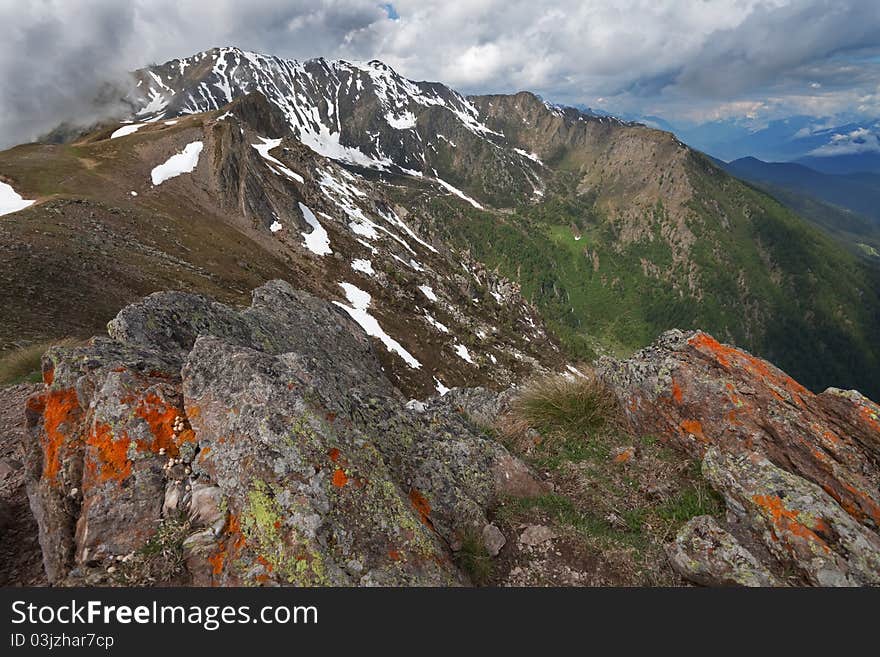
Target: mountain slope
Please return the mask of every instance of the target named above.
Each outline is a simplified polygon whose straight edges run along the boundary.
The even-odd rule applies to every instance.
[[[326,299],[334,300],[375,338],[380,357],[397,386],[422,397],[454,385],[506,383],[531,370],[538,361],[555,367],[562,361],[535,311],[519,297],[517,286],[486,271],[464,255],[421,238],[410,225],[406,209],[389,202],[380,186],[344,169],[292,138],[283,114],[260,94],[251,94],[220,110],[140,126],[109,127],[91,134],[73,146],[24,146],[0,155],[0,167],[35,204],[26,210],[3,217],[4,247],[16,256],[3,261],[4,303],[14,310],[3,324],[3,342],[87,333],[107,322],[130,297],[169,287],[213,294],[237,302],[243,301],[242,281],[283,278]],[[191,169],[172,165],[190,151],[198,151]],[[157,172],[178,173],[164,180]]]
[[[0,155],[0,169],[28,199],[63,193],[110,201],[113,207],[144,207],[166,218],[169,232],[186,231],[190,214],[238,232],[270,254],[261,264],[280,262],[283,278],[302,278],[309,291],[348,306],[355,316],[368,302],[383,332],[385,361],[405,389],[423,393],[453,383],[502,382],[528,370],[529,357],[556,367],[562,363],[533,308],[518,296],[519,285],[574,357],[589,358],[600,352],[629,353],[669,327],[702,328],[777,362],[811,387],[857,387],[874,397],[880,395],[878,336],[880,305],[878,276],[828,237],[762,193],[734,179],[670,134],[644,126],[549,105],[530,93],[465,98],[439,83],[410,82],[379,62],[363,64],[317,60],[296,63],[225,47],[137,72],[130,124],[107,126],[71,145],[43,151],[44,160],[62,153],[56,172],[30,165],[45,146],[26,146]],[[193,171],[149,187],[152,168],[199,141],[204,147]],[[40,203],[14,216],[20,244],[32,239],[27,216],[50,222]],[[395,344],[425,367],[411,368]]]

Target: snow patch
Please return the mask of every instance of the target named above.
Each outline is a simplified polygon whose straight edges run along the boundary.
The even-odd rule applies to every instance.
[[[25,200],[9,185],[0,181],[0,216],[18,211],[28,207],[36,201],[30,200]]]
[[[303,246],[317,255],[322,256],[327,255],[332,253],[328,234],[310,209],[300,202],[299,207],[305,220],[314,229],[309,233],[302,232],[304,239]]]
[[[359,271],[370,276],[376,275],[370,260],[362,259],[356,259],[351,262],[351,266],[353,270]]]
[[[121,127],[116,130],[111,134],[110,139],[114,139],[132,134],[136,132],[147,124],[129,124]]]
[[[439,178],[433,179],[453,194],[468,202],[477,209],[484,210],[483,206],[460,190],[456,188],[447,182]]]
[[[283,227],[281,223],[276,219],[271,225],[270,227],[270,231],[274,233],[280,231]]]
[[[438,298],[431,287],[426,285],[422,285],[417,288],[429,299],[434,302],[438,301]]]
[[[443,324],[434,318],[431,314],[426,311],[423,311],[425,315],[426,319],[430,325],[439,330],[445,333],[450,333],[449,329]]]
[[[270,151],[279,146],[282,140],[281,138],[275,139],[271,139],[263,137],[259,137],[262,143],[258,144],[252,144],[252,146],[264,159],[270,163],[270,168],[274,171],[279,172],[293,179],[302,184],[305,182],[302,176],[292,171],[281,162],[270,154]]]
[[[385,118],[389,125],[393,128],[400,130],[413,129],[416,125],[416,118],[410,111],[406,111],[397,117],[390,112],[385,114]]]
[[[537,163],[543,165],[543,163],[537,155],[533,153],[531,153],[519,148],[514,148],[513,150],[520,155]]]
[[[435,390],[438,392],[440,396],[443,396],[451,390],[447,387],[436,377],[433,378],[435,385]]]
[[[196,167],[204,144],[200,141],[196,141],[188,144],[181,153],[175,154],[162,164],[154,168],[151,173],[153,185],[158,185],[183,173],[191,173]]]
[[[371,297],[368,293],[349,283],[343,282],[339,284],[343,289],[350,306],[339,302],[332,302],[347,312],[352,319],[360,325],[368,335],[378,338],[389,351],[398,354],[412,369],[419,369],[421,365],[402,345],[386,334],[375,318],[367,312],[371,302]]]
[[[471,364],[475,364],[468,350],[464,345],[460,344],[455,344],[454,349],[455,353],[461,358]]]

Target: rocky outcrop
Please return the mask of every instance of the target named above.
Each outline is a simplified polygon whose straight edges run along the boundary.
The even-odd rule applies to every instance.
[[[875,585],[880,583],[880,407],[858,393],[829,389],[817,396],[772,365],[741,350],[721,344],[706,333],[671,331],[624,363],[606,359],[601,364],[602,375],[619,397],[632,432],[662,437],[703,461],[704,476],[726,501],[730,523],[743,529],[766,553],[764,566],[776,572],[795,572],[790,582],[818,585]],[[747,583],[744,578],[711,561],[729,559],[741,551],[717,531],[703,527],[699,542],[694,537],[697,528],[688,524],[670,550],[673,565],[698,583]],[[756,572],[750,560],[741,554],[735,560],[749,565],[751,574]],[[726,545],[721,555],[707,547],[711,543]],[[752,582],[772,583],[765,575]]]
[[[690,581],[709,586],[714,585],[745,586],[773,586],[777,584],[776,578],[744,547],[727,531],[720,526],[712,516],[697,516],[688,521],[679,532],[674,541],[667,546],[667,554],[671,565],[677,572]]]
[[[468,583],[450,558],[464,533],[483,530],[497,495],[542,489],[525,465],[483,434],[451,398],[412,408],[387,379],[365,333],[341,309],[277,280],[255,290],[251,307],[241,310],[182,292],[157,293],[122,310],[109,326],[110,337],[93,338],[86,346],[54,348],[44,356],[45,390],[28,400],[28,494],[39,528],[45,568],[51,583],[113,581],[145,559],[178,555],[183,565],[167,583],[206,585],[443,585]],[[491,406],[492,393],[483,391],[475,395]]]

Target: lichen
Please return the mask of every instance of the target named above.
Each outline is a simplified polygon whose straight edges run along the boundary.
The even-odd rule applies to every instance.
[[[241,518],[241,529],[248,546],[257,553],[256,559],[268,564],[267,568],[276,577],[286,583],[301,586],[325,585],[328,583],[323,556],[286,524],[284,511],[276,500],[275,493],[270,485],[257,479],[248,493],[247,504]]]

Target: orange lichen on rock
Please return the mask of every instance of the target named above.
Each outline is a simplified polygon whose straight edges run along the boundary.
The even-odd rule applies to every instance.
[[[151,441],[143,440],[137,440],[138,450],[156,453],[163,448],[168,456],[177,457],[180,443],[195,440],[195,433],[188,429],[182,432],[179,437],[175,438],[174,426],[175,420],[181,413],[178,408],[165,402],[157,394],[151,393],[138,401],[135,411],[136,416],[142,419],[148,424],[152,437]]]
[[[226,549],[222,548],[215,554],[207,557],[207,561],[212,565],[212,572],[214,575],[218,575],[222,572],[226,555]]]
[[[693,435],[698,441],[705,443],[709,442],[708,438],[705,436],[701,422],[693,419],[689,419],[687,420],[683,420],[680,425],[681,429],[687,434]]]
[[[348,477],[342,468],[336,468],[332,478],[332,482],[335,487],[340,488],[344,487],[348,482]]]
[[[419,515],[422,522],[431,529],[433,529],[433,524],[430,518],[431,507],[428,501],[417,489],[413,488],[409,494],[410,501],[413,507]]]
[[[681,404],[683,399],[683,393],[681,388],[677,382],[673,379],[672,386],[672,398],[677,404]]]
[[[875,524],[880,525],[880,506],[867,494],[844,481],[840,483],[855,499],[859,507],[855,512],[846,510],[857,519],[862,520],[869,516]]]
[[[336,462],[337,462],[340,456],[340,450],[336,448],[331,448],[329,451],[328,455],[331,461]]]
[[[55,365],[51,364],[42,370],[42,379],[44,383],[48,386],[52,385],[54,381],[54,366]]]
[[[880,415],[868,405],[863,405],[860,407],[859,414],[860,418],[872,429],[880,434]]]
[[[781,372],[772,370],[768,363],[741,350],[722,344],[707,334],[700,332],[690,338],[688,343],[702,353],[712,358],[727,370],[741,368],[748,372],[761,378],[769,385],[783,389],[792,395],[792,399],[798,403],[803,403],[802,397],[810,398],[813,394],[789,376]],[[776,392],[771,390],[777,398],[782,399]]]
[[[80,409],[75,389],[51,390],[45,394],[43,404],[44,427],[43,452],[44,456],[43,469],[43,476],[52,484],[56,483],[57,477],[61,467],[62,449],[69,438],[75,441],[76,437],[68,434],[72,424],[78,419]]]
[[[394,561],[401,561],[401,557],[400,552],[394,549],[390,549],[388,553],[389,558],[393,560]]]
[[[809,527],[800,521],[799,513],[785,507],[781,498],[775,495],[754,495],[751,500],[758,505],[774,526],[774,532],[778,537],[780,532],[785,532],[815,544],[821,548],[824,552],[829,553],[831,548],[817,535],[815,531],[823,531],[828,534],[829,529],[826,523],[820,519],[813,522],[813,527]]]
[[[87,445],[95,449],[97,461],[87,460],[88,473],[94,482],[101,483],[112,481],[121,482],[131,475],[132,462],[128,457],[128,449],[131,441],[124,435],[114,438],[113,432],[110,426],[104,423],[96,422],[93,430],[86,440]]]

